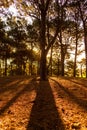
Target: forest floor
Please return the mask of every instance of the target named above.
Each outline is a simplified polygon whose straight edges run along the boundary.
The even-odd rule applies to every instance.
[[[18,76],[20,77],[14,77],[0,78],[0,130],[87,130],[87,79],[81,78],[74,78],[52,77],[47,81],[40,81],[39,78],[33,78]]]

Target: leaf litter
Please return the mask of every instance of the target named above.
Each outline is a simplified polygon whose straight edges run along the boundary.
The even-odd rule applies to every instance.
[[[15,77],[0,78],[0,130],[87,130],[87,83],[87,79],[82,78],[71,78],[57,77],[59,78],[53,77],[49,78],[49,81],[41,81],[25,76],[19,76]]]

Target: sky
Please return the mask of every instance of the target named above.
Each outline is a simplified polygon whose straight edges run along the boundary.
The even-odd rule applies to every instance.
[[[18,12],[15,5],[13,3],[9,8],[8,10],[14,15],[12,16],[17,16]]]
[[[13,14],[11,15],[15,16],[19,15],[18,10],[17,10],[15,5],[13,4],[9,7],[9,11]],[[26,16],[26,18],[24,14],[24,16],[22,15],[21,17],[25,17],[25,20],[26,19],[28,23],[32,24],[32,20],[30,16]]]

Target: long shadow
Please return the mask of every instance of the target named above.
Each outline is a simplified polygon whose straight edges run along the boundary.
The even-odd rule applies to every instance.
[[[25,83],[24,86],[22,89],[23,90],[21,90],[15,94],[16,95],[12,97],[11,100],[8,101],[5,106],[0,109],[0,115],[2,115],[12,104],[13,106],[13,104],[17,99],[19,97],[24,94],[24,93],[28,91],[31,91],[35,88],[32,88],[31,84],[31,80],[27,85]]]
[[[1,78],[0,79],[0,87],[8,85],[6,84],[8,83],[9,84],[10,83],[17,80],[17,78],[7,77],[3,77]]]
[[[70,79],[68,80],[74,83],[80,85],[84,85],[82,86],[87,88],[87,86],[82,83],[79,83]]]
[[[9,79],[11,78],[7,78],[4,80],[9,80],[9,82],[5,82],[5,84],[3,85],[1,84],[0,88],[0,92],[1,94],[7,91],[12,91],[10,92],[15,91],[20,87],[20,83],[25,80],[30,78],[28,77],[23,77],[25,78],[19,77],[21,79],[18,79],[14,77],[13,78]],[[3,81],[3,83],[4,83],[4,82]]]
[[[61,119],[56,106],[55,103],[54,97],[52,92],[51,87],[49,83],[49,81],[41,81],[38,83],[37,83],[34,81],[33,81],[34,83],[37,87],[37,95],[33,105],[29,119],[28,126],[27,124],[27,129],[25,130],[65,130],[64,124],[63,123]]]
[[[3,93],[7,91],[16,90],[14,89],[18,88],[19,84],[22,80],[20,80],[16,82],[12,85],[7,85],[9,86],[5,85],[4,87],[0,87],[0,93]]]
[[[20,77],[15,76],[17,77],[4,77],[0,78],[0,91],[3,87],[3,89],[7,87],[8,87],[12,86],[9,84],[15,84],[12,82],[20,82],[20,80],[23,81],[25,79],[29,79],[29,77],[24,76],[26,77],[22,76],[24,77],[18,76]]]
[[[0,90],[1,88],[4,88],[10,85],[9,84],[11,84],[13,81],[16,82],[17,79],[16,80],[9,80],[8,82],[6,79],[4,80],[4,78],[2,80],[0,80]],[[8,84],[8,85],[7,85]]]
[[[83,79],[83,80],[84,83],[81,83],[82,81],[80,83],[79,80],[82,80],[82,79],[77,80],[79,79],[76,80],[78,81],[74,81],[72,77],[72,80],[70,77],[66,78],[68,77],[63,77],[63,79],[67,80],[74,83],[78,85],[82,85],[82,86],[87,88],[87,84],[86,86],[85,84],[85,80],[87,83],[87,79]]]
[[[72,100],[72,101],[76,102],[79,106],[86,110],[87,110],[87,100],[84,100],[77,97],[71,92],[57,81],[53,79],[50,80],[53,80],[58,86],[59,87],[64,91],[66,91],[64,92],[68,94],[68,95]]]

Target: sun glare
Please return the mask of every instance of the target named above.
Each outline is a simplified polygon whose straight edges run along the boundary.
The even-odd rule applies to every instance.
[[[13,14],[11,15],[17,16],[18,11],[17,10],[15,5],[13,3],[9,8],[8,10]]]

